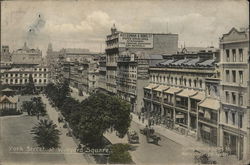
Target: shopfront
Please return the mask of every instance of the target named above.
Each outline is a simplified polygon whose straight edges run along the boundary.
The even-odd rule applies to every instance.
[[[234,134],[229,132],[224,131],[223,134],[223,147],[224,151],[228,153],[230,155],[236,155],[240,161],[243,157],[243,136]]]
[[[201,123],[199,123],[200,132],[200,136],[202,141],[213,146],[217,146],[217,129],[218,128],[214,127]]]

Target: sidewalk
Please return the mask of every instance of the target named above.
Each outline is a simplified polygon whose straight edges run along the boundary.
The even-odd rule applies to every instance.
[[[63,128],[63,123],[60,123],[58,122],[59,112],[54,109],[49,103],[49,101],[45,96],[41,95],[42,100],[46,105],[46,109],[49,117],[58,127],[61,133],[60,138],[61,145],[61,149],[66,151],[69,150],[74,150],[77,148],[77,144],[75,142],[72,137],[65,136],[68,131],[68,129],[67,128]],[[94,160],[92,160],[87,156],[83,154],[74,152],[70,153],[65,152],[64,155],[65,158],[69,165],[70,164],[90,164],[88,163],[94,164]]]
[[[195,141],[197,140],[193,138],[192,137],[179,134],[162,126],[158,125],[155,125],[151,127],[154,128],[155,132],[177,143],[182,145],[185,149],[186,152],[192,152],[195,150],[201,151],[204,153],[208,153],[212,158],[212,159],[217,161],[217,164],[226,165],[230,164],[234,165],[238,165],[242,164],[242,161],[238,161],[237,158],[233,155],[222,157],[219,156],[216,151],[217,151],[217,147],[211,146],[210,146],[199,141]],[[144,123],[142,123],[142,121],[137,118],[139,117],[135,114],[131,113],[133,121],[140,125],[145,126],[148,124],[148,120],[146,119],[144,119]]]

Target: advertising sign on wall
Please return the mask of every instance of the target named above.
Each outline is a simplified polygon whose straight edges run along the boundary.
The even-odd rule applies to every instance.
[[[119,36],[119,47],[132,48],[153,48],[153,36],[152,34],[140,33],[120,33]]]

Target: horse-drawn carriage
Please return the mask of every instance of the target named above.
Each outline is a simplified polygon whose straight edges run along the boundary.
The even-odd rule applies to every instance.
[[[143,129],[140,129],[140,133],[146,136],[147,142],[150,143],[158,144],[158,143],[161,139],[160,137],[155,134],[155,130],[154,129],[147,126]]]
[[[138,132],[134,132],[136,131],[130,129],[127,133],[128,138],[128,142],[131,143],[139,143],[139,137],[137,133]]]

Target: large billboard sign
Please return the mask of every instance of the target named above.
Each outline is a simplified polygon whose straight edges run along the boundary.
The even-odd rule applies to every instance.
[[[153,34],[137,33],[120,33],[119,36],[119,47],[132,48],[153,48]]]

